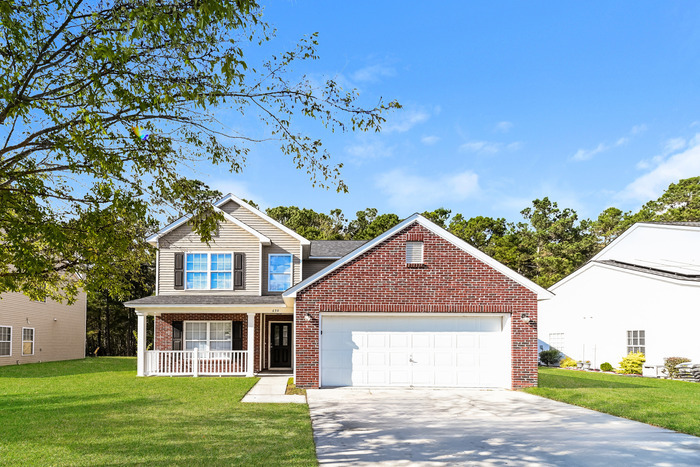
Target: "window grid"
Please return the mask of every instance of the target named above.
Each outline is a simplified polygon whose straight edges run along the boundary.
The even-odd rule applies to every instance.
[[[35,332],[34,328],[22,328],[22,355],[25,356],[34,355],[34,332]]]
[[[232,279],[233,273],[233,253],[187,253],[185,263],[185,281],[186,289],[191,290],[233,290],[233,285]]]
[[[9,326],[0,326],[0,357],[7,356],[11,356],[11,348],[12,328]]]
[[[627,332],[627,353],[641,353],[645,354],[645,330],[632,330]]]
[[[292,254],[270,254],[268,257],[268,291],[279,292],[283,292],[292,286]]]

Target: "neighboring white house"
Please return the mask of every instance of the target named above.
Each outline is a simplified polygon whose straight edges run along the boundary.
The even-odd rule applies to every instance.
[[[665,357],[678,356],[700,362],[700,222],[684,223],[636,223],[582,267],[549,289],[556,297],[540,303],[538,330],[540,350],[554,347],[575,360],[591,361],[592,367],[597,368],[604,362],[610,362],[615,368],[627,353],[641,351],[646,355],[646,365],[662,365]]]

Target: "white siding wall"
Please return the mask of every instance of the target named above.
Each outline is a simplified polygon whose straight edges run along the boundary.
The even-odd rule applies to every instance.
[[[582,273],[552,290],[556,295],[553,299],[539,302],[538,338],[548,344],[549,333],[564,333],[566,354],[577,360],[590,360],[596,369],[605,361],[617,366],[626,353],[626,330],[644,330],[646,334],[646,364],[663,364],[663,357],[677,356],[688,357],[700,363],[700,284],[692,282],[688,285],[662,280],[653,276],[636,274],[610,267],[595,264]]]

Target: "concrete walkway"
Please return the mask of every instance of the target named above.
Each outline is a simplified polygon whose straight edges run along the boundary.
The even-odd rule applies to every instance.
[[[289,376],[265,376],[261,375],[258,383],[243,397],[242,402],[257,403],[306,403],[306,397],[302,395],[285,395],[287,383]]]
[[[601,413],[528,394],[514,391],[353,389],[311,390],[307,392],[318,460],[321,465],[377,465],[564,466],[700,466],[700,438]]]

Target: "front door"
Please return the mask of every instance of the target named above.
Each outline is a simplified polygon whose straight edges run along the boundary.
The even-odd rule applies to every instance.
[[[288,323],[271,323],[271,335],[270,339],[271,351],[271,357],[270,368],[291,368],[291,342],[292,322]]]

